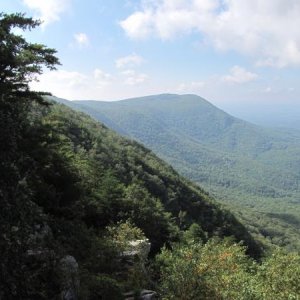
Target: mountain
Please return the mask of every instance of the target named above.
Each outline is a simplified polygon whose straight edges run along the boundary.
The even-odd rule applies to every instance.
[[[94,101],[78,101],[66,102],[72,107],[87,113],[121,134],[135,139],[151,149],[159,156],[168,162],[178,171],[201,186],[233,208],[248,227],[257,237],[266,238],[271,242],[292,249],[300,249],[300,188],[299,184],[300,174],[300,132],[296,130],[263,128],[236,118],[219,109],[201,97],[193,95],[180,95],[165,94],[112,102]]]
[[[124,248],[132,240],[147,240],[151,243],[150,256],[157,254],[164,245],[170,248],[173,243],[181,241],[186,232],[192,231],[192,237],[204,242],[213,237],[222,238],[232,236],[238,241],[244,241],[244,245],[248,247],[248,253],[254,257],[261,257],[262,249],[245,228],[230,212],[219,205],[199,187],[182,177],[171,167],[156,156],[148,149],[134,141],[124,138],[83,113],[77,112],[61,104],[17,103],[2,98],[0,114],[0,154],[1,162],[0,185],[0,227],[1,231],[0,244],[2,259],[0,270],[0,299],[59,299],[61,294],[76,293],[80,290],[80,299],[124,299],[119,293],[133,290],[145,283],[145,269],[141,270],[140,262],[128,262],[136,268],[127,272],[128,264],[125,259]],[[143,279],[142,283],[136,281]]]

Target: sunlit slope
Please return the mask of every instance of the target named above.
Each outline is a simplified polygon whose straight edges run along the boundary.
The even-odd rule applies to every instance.
[[[299,235],[300,211],[299,207],[300,199],[300,133],[292,130],[273,130],[257,126],[234,117],[219,109],[202,98],[194,95],[180,95],[164,94],[113,102],[93,101],[81,101],[69,102],[69,105],[86,112],[122,134],[133,138],[141,142],[171,164],[181,173],[199,184],[231,205],[242,209],[246,207],[251,213],[261,212],[267,214],[272,214],[272,225],[276,221],[281,236],[287,230],[292,230],[292,235]],[[270,215],[264,215],[268,223]],[[267,236],[259,230],[258,235]]]

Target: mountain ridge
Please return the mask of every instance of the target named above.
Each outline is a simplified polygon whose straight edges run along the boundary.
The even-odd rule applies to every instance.
[[[300,213],[298,203],[300,198],[299,183],[300,176],[298,166],[300,166],[300,135],[299,131],[275,130],[258,126],[231,116],[199,96],[191,95],[162,94],[111,102],[91,101],[71,101],[68,105],[85,112],[121,134],[135,139],[151,149],[162,158],[168,162],[183,175],[194,181],[217,197],[234,206],[238,206],[267,214],[272,214],[272,223],[279,221],[283,237],[285,222],[274,217],[277,210],[300,220]],[[300,237],[299,226],[288,227],[296,236]]]

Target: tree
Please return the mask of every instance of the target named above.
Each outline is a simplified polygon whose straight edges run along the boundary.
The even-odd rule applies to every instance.
[[[253,295],[252,286],[250,285],[251,275],[250,271],[254,263],[245,253],[245,247],[235,243],[228,239],[221,241],[211,239],[204,245],[197,243],[191,243],[188,245],[176,245],[172,251],[164,249],[161,254],[157,256],[157,261],[161,269],[161,291],[165,299],[183,299],[187,300],[194,299],[255,299]]]
[[[174,245],[172,251],[165,249],[156,257],[156,264],[160,270],[160,286],[163,299],[217,299],[264,300],[299,299],[300,293],[300,257],[298,253],[292,253],[286,254],[281,250],[277,250],[270,256],[260,262],[255,261],[246,255],[245,248],[229,239],[220,240],[214,239],[210,239],[206,244],[196,243]]]
[[[18,28],[22,30],[29,30],[33,29],[41,24],[40,20],[35,20],[25,17],[24,14],[6,14],[0,13],[0,89],[1,97],[10,97],[14,96],[20,98],[28,98],[42,101],[41,93],[33,92],[29,90],[29,82],[36,79],[37,75],[42,73],[44,66],[52,71],[59,62],[58,58],[54,55],[57,51],[54,49],[48,48],[44,45],[35,43],[29,43],[20,35],[13,33],[13,28]]]
[[[300,295],[300,257],[299,253],[291,253],[285,254],[281,249],[276,249],[272,255],[266,258],[263,262],[259,267],[254,281],[256,289],[257,298],[260,299],[270,300],[277,299],[299,299]]]
[[[57,51],[40,44],[27,42],[21,35],[17,35],[12,31],[16,28],[23,30],[30,30],[40,25],[40,21],[25,17],[24,14],[9,14],[0,13],[0,126],[1,130],[0,141],[0,175],[0,181],[1,187],[5,186],[5,182],[2,182],[4,174],[9,175],[16,172],[13,166],[17,164],[18,160],[16,156],[16,152],[23,144],[24,133],[28,130],[29,123],[28,121],[30,105],[34,100],[42,103],[46,103],[42,98],[43,93],[30,91],[29,82],[37,78],[35,77],[42,73],[43,67],[53,70],[59,62],[58,58],[54,55]]]
[[[9,197],[3,189],[7,186],[13,187],[13,191],[19,191],[18,187],[11,185],[12,180],[15,184],[22,179],[22,169],[21,164],[24,163],[24,156],[20,151],[26,142],[26,138],[30,129],[29,113],[31,104],[35,101],[45,103],[42,98],[43,93],[30,91],[29,82],[37,78],[35,77],[42,73],[43,67],[53,70],[59,62],[58,58],[55,56],[56,50],[52,49],[40,44],[32,43],[27,42],[21,35],[17,35],[12,31],[16,28],[23,30],[30,30],[40,25],[40,21],[25,17],[24,14],[6,14],[0,13],[0,126],[1,130],[0,139],[0,183],[1,191],[0,195]]]
[[[6,14],[0,13],[0,233],[0,250],[1,256],[0,275],[1,279],[0,286],[0,299],[33,299],[36,287],[34,281],[42,291],[46,272],[49,276],[53,269],[50,262],[44,263],[44,267],[39,263],[30,263],[30,268],[28,264],[30,259],[28,252],[32,247],[29,237],[34,235],[36,229],[35,225],[44,221],[41,211],[32,200],[34,192],[30,186],[28,179],[35,171],[35,162],[30,153],[35,151],[37,144],[33,141],[38,141],[37,126],[33,127],[38,121],[30,113],[33,103],[47,103],[43,100],[42,93],[30,91],[29,83],[38,75],[42,73],[43,67],[50,69],[55,69],[55,65],[59,64],[58,58],[54,55],[56,51],[40,44],[29,43],[20,35],[15,34],[13,29],[30,30],[40,25],[40,22],[26,17],[22,14]],[[48,293],[45,298],[50,297]],[[51,289],[56,290],[52,285]],[[40,294],[40,299],[44,298]]]

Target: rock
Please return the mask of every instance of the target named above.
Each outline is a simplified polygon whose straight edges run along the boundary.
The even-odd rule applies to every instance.
[[[150,251],[151,244],[148,239],[144,239],[142,240],[137,240],[129,241],[128,244],[128,250],[123,252],[123,255],[121,256],[138,256],[142,259],[146,259],[147,258]]]
[[[51,236],[52,236],[52,231],[50,227],[46,224],[37,224],[34,226],[34,230],[33,234],[30,235],[30,242],[33,243],[43,243],[46,237]]]
[[[158,294],[154,291],[150,290],[142,290],[139,295],[137,299],[136,296],[136,295],[133,291],[124,294],[124,299],[127,300],[132,300],[136,299],[143,300],[155,300],[159,299],[159,298]]]
[[[147,290],[142,290],[140,294],[140,295],[139,299],[144,300],[152,300],[159,299],[158,295],[155,291]]]
[[[62,295],[62,299],[65,300],[77,300],[78,298],[76,292],[72,289],[67,289],[69,290],[64,291]]]
[[[67,255],[60,260],[60,266],[62,278],[62,284],[61,282],[62,288],[61,299],[66,300],[77,300],[78,298],[78,293],[80,284],[78,270],[78,264],[76,260],[73,256]]]

